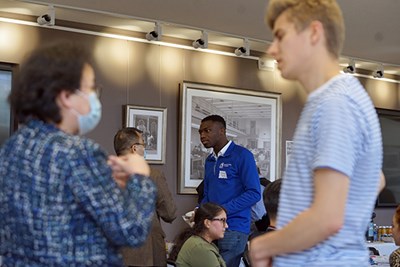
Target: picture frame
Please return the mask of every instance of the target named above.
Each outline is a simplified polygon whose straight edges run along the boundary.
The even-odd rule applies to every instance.
[[[149,164],[165,164],[166,142],[167,116],[167,108],[159,107],[151,107],[128,105],[124,105],[124,127],[134,127],[142,131],[143,138],[146,145],[146,159]]]
[[[0,62],[0,147],[18,128],[18,122],[14,113],[12,107],[8,102],[8,98],[11,93],[13,85],[15,84],[18,71],[18,65],[4,62]]]
[[[285,169],[287,169],[288,165],[293,149],[293,141],[291,140],[286,140],[286,148],[285,163],[286,163],[285,165]]]
[[[272,181],[280,177],[281,124],[281,95],[277,93],[272,93],[212,85],[183,82],[180,89],[180,160],[178,190],[178,194],[197,194],[196,189],[203,179],[205,159],[213,150],[207,149],[201,144],[198,131],[202,119],[209,115],[215,114],[220,115],[226,120],[227,127],[226,131],[228,139],[233,141],[237,144],[248,148],[253,154],[262,176]]]

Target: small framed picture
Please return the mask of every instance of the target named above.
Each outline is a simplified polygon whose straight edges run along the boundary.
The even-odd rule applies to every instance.
[[[164,164],[165,162],[166,139],[167,113],[167,108],[151,107],[137,106],[129,105],[125,105],[125,120],[124,127],[134,127],[142,131],[143,139],[145,143],[146,147],[146,160],[151,164]]]

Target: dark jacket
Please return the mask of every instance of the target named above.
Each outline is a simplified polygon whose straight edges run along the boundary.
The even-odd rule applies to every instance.
[[[123,248],[122,252],[124,263],[127,266],[131,265],[134,266],[166,266],[166,256],[165,233],[161,227],[160,218],[164,221],[170,223],[176,218],[176,206],[170,192],[164,175],[161,171],[151,168],[150,178],[153,180],[157,187],[156,213],[153,218],[151,228],[148,236],[143,246],[136,248]]]

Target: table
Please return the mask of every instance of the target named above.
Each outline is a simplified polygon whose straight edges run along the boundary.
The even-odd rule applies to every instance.
[[[379,252],[381,256],[390,256],[391,253],[399,247],[394,244],[396,243],[391,242],[385,243],[387,242],[373,242],[371,243],[367,243],[367,246],[376,248]]]

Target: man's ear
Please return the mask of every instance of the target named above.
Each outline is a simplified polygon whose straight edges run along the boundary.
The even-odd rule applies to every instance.
[[[219,130],[221,134],[226,134],[226,128],[225,128],[221,126]]]
[[[311,43],[314,45],[320,41],[324,36],[324,28],[321,22],[316,20],[314,21],[312,21],[309,26],[310,30],[311,37],[310,38]]]

